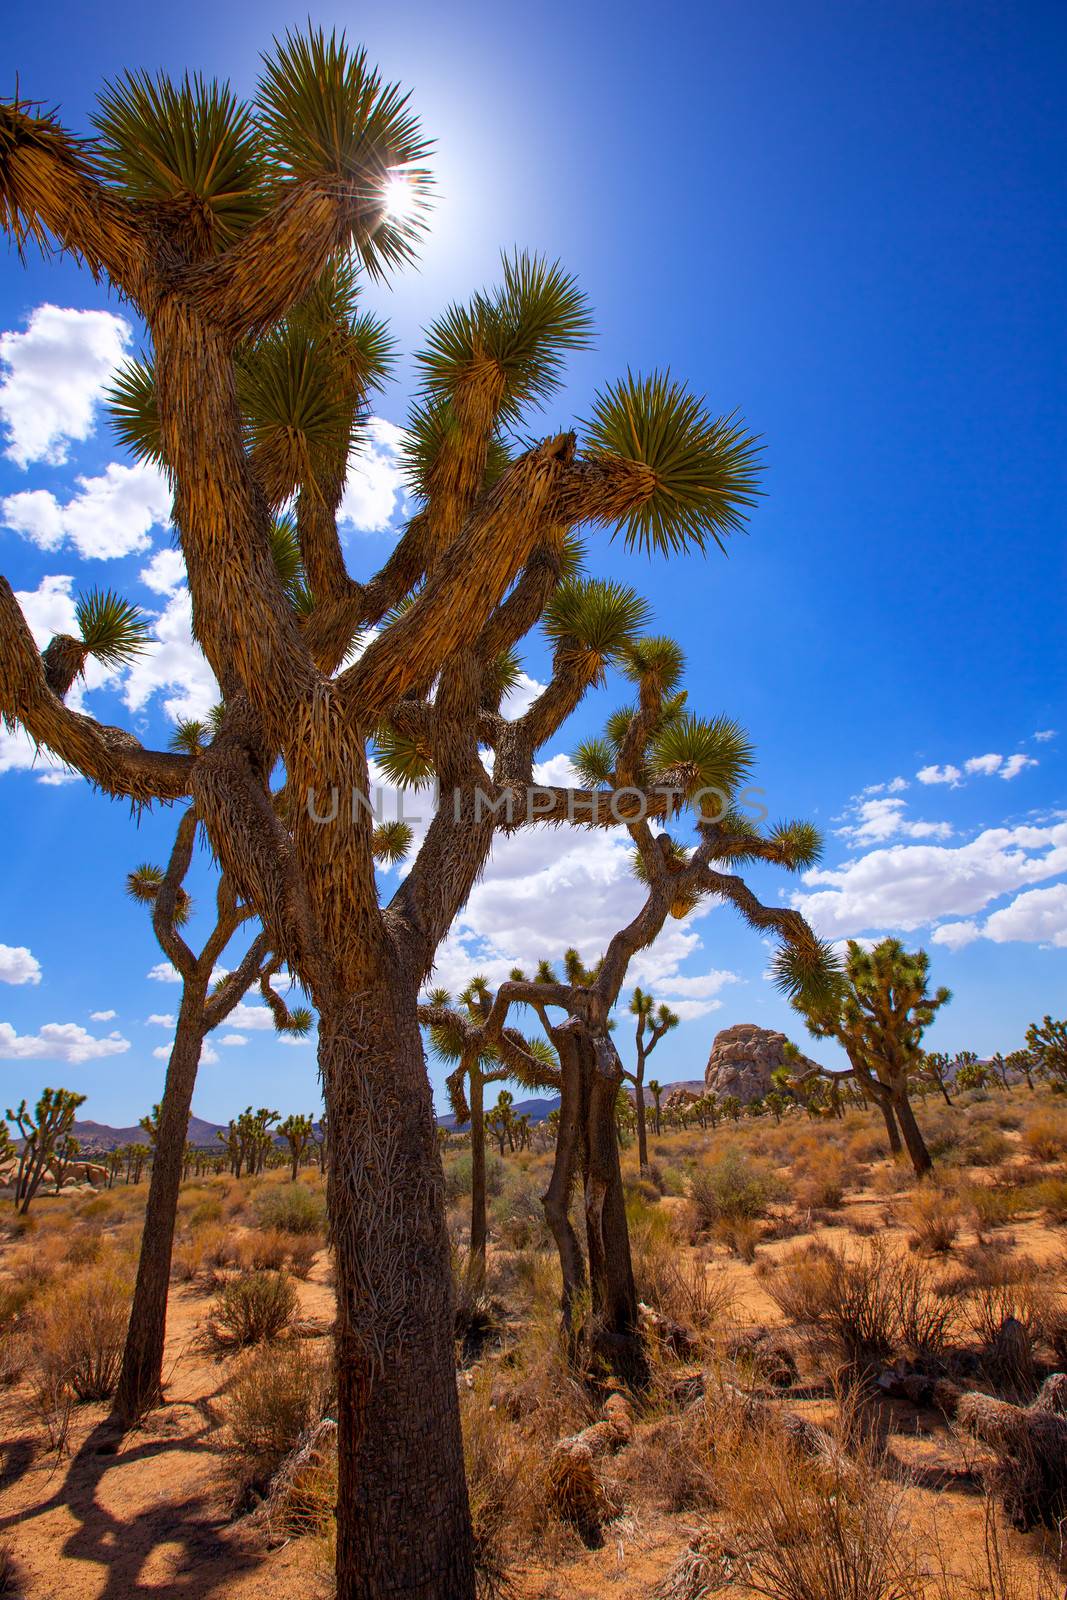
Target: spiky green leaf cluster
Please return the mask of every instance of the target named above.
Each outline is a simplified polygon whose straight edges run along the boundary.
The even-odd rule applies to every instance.
[[[649,606],[634,590],[613,580],[569,578],[561,582],[551,597],[541,620],[545,633],[567,661],[582,665],[593,682],[600,681],[609,662],[621,658],[632,646],[636,637],[647,624],[650,614]]]
[[[502,260],[503,282],[494,292],[477,294],[468,306],[452,305],[429,331],[426,349],[419,357],[424,396],[437,403],[449,401],[484,368],[494,369],[503,386],[497,420],[514,424],[525,406],[545,400],[559,385],[566,352],[589,346],[591,322],[587,299],[558,263],[522,252]]]
[[[165,878],[164,871],[152,863],[143,863],[127,875],[126,885],[127,893],[140,904],[153,905]],[[176,927],[183,926],[189,919],[192,909],[192,900],[185,889],[179,886],[176,896],[173,921]]]
[[[570,761],[585,785],[596,788],[611,782],[614,772],[616,754],[611,745],[604,739],[591,738],[581,741],[570,757]]]
[[[662,696],[670,695],[678,686],[685,672],[685,654],[675,640],[665,636],[647,636],[635,640],[622,655],[621,666],[624,675],[633,681],[653,688]]]
[[[354,242],[366,268],[375,277],[411,258],[425,223],[431,185],[425,162],[431,150],[405,95],[396,85],[386,85],[363,51],[349,47],[343,34],[316,29],[304,34],[289,33],[265,62],[257,97],[258,121],[271,174],[279,183],[324,176],[363,180],[366,223]],[[412,191],[410,214],[402,219],[386,215],[385,190],[391,176],[401,172]]]
[[[136,607],[111,590],[94,590],[77,600],[75,609],[78,628],[82,641],[93,656],[104,665],[114,667],[125,665],[142,653],[149,639],[149,626]]]
[[[206,254],[223,248],[263,214],[267,203],[261,137],[250,108],[239,101],[227,85],[188,74],[180,81],[141,72],[127,75],[104,89],[92,120],[99,134],[97,158],[104,174],[121,193],[136,203],[169,209],[187,236],[191,226]]]
[[[642,378],[631,374],[596,397],[584,447],[589,457],[617,456],[650,469],[655,484],[647,498],[624,521],[626,541],[651,553],[668,554],[693,546],[703,551],[710,537],[722,548],[724,537],[742,528],[757,495],[759,444],[735,416],[712,418],[704,403],[664,372]]]
[[[409,824],[399,820],[380,822],[372,832],[371,847],[375,860],[384,865],[393,865],[403,860],[410,851],[414,837],[413,830]]]
[[[406,481],[410,494],[421,499],[428,499],[432,470],[445,450],[458,447],[462,438],[462,430],[454,409],[448,400],[429,397],[411,408],[401,448]],[[494,431],[487,442],[482,488],[490,488],[501,476],[511,463],[511,454],[506,441]]]
[[[402,789],[416,788],[430,783],[435,775],[429,751],[417,741],[387,725],[375,733],[374,750],[375,757],[387,781]]]
[[[741,726],[734,720],[724,717],[707,720],[684,714],[657,730],[649,756],[655,782],[661,786],[679,789],[687,802],[698,800],[703,815],[721,815],[729,799],[753,770],[755,755],[754,748]]]
[[[169,748],[178,753],[196,756],[210,743],[212,733],[208,725],[197,719],[179,719],[169,741]]]

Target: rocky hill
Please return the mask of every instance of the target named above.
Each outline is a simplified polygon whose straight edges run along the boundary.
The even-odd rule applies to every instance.
[[[721,1099],[732,1095],[745,1104],[766,1095],[771,1089],[771,1074],[785,1062],[784,1047],[789,1042],[785,1034],[749,1023],[741,1023],[720,1031],[715,1037],[705,1071],[705,1086]],[[816,1064],[803,1055],[789,1063],[791,1071],[801,1072]]]

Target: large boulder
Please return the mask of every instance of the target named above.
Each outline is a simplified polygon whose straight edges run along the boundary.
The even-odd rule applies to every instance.
[[[715,1036],[705,1072],[705,1085],[721,1099],[732,1095],[745,1104],[764,1096],[772,1089],[771,1074],[787,1061],[783,1049],[788,1042],[786,1034],[743,1022],[722,1030]],[[788,1063],[791,1073],[800,1073],[813,1064],[802,1056]]]

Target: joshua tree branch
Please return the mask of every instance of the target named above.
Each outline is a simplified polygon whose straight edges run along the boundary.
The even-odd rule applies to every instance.
[[[110,794],[143,803],[156,799],[177,799],[189,795],[193,762],[185,755],[145,750],[129,732],[97,723],[92,717],[70,710],[48,687],[43,662],[9,583],[0,576],[0,718],[8,725],[21,724],[37,745],[44,746],[77,771]]]
[[[187,981],[197,976],[198,960],[174,926],[179,892],[190,866],[198,820],[195,808],[189,807],[181,817],[166,871],[154,897],[152,911],[153,930],[160,946],[182,978]]]

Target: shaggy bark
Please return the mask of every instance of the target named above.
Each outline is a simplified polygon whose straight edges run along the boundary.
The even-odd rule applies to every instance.
[[[454,1369],[451,1268],[442,1202],[443,1178],[429,1086],[414,1009],[391,1005],[380,991],[396,994],[396,984],[346,999],[320,1014],[319,1058],[330,1125],[329,1209],[337,1269],[338,1459],[337,1600],[378,1600],[399,1595],[427,1600],[468,1600],[473,1593],[470,1530]]]

